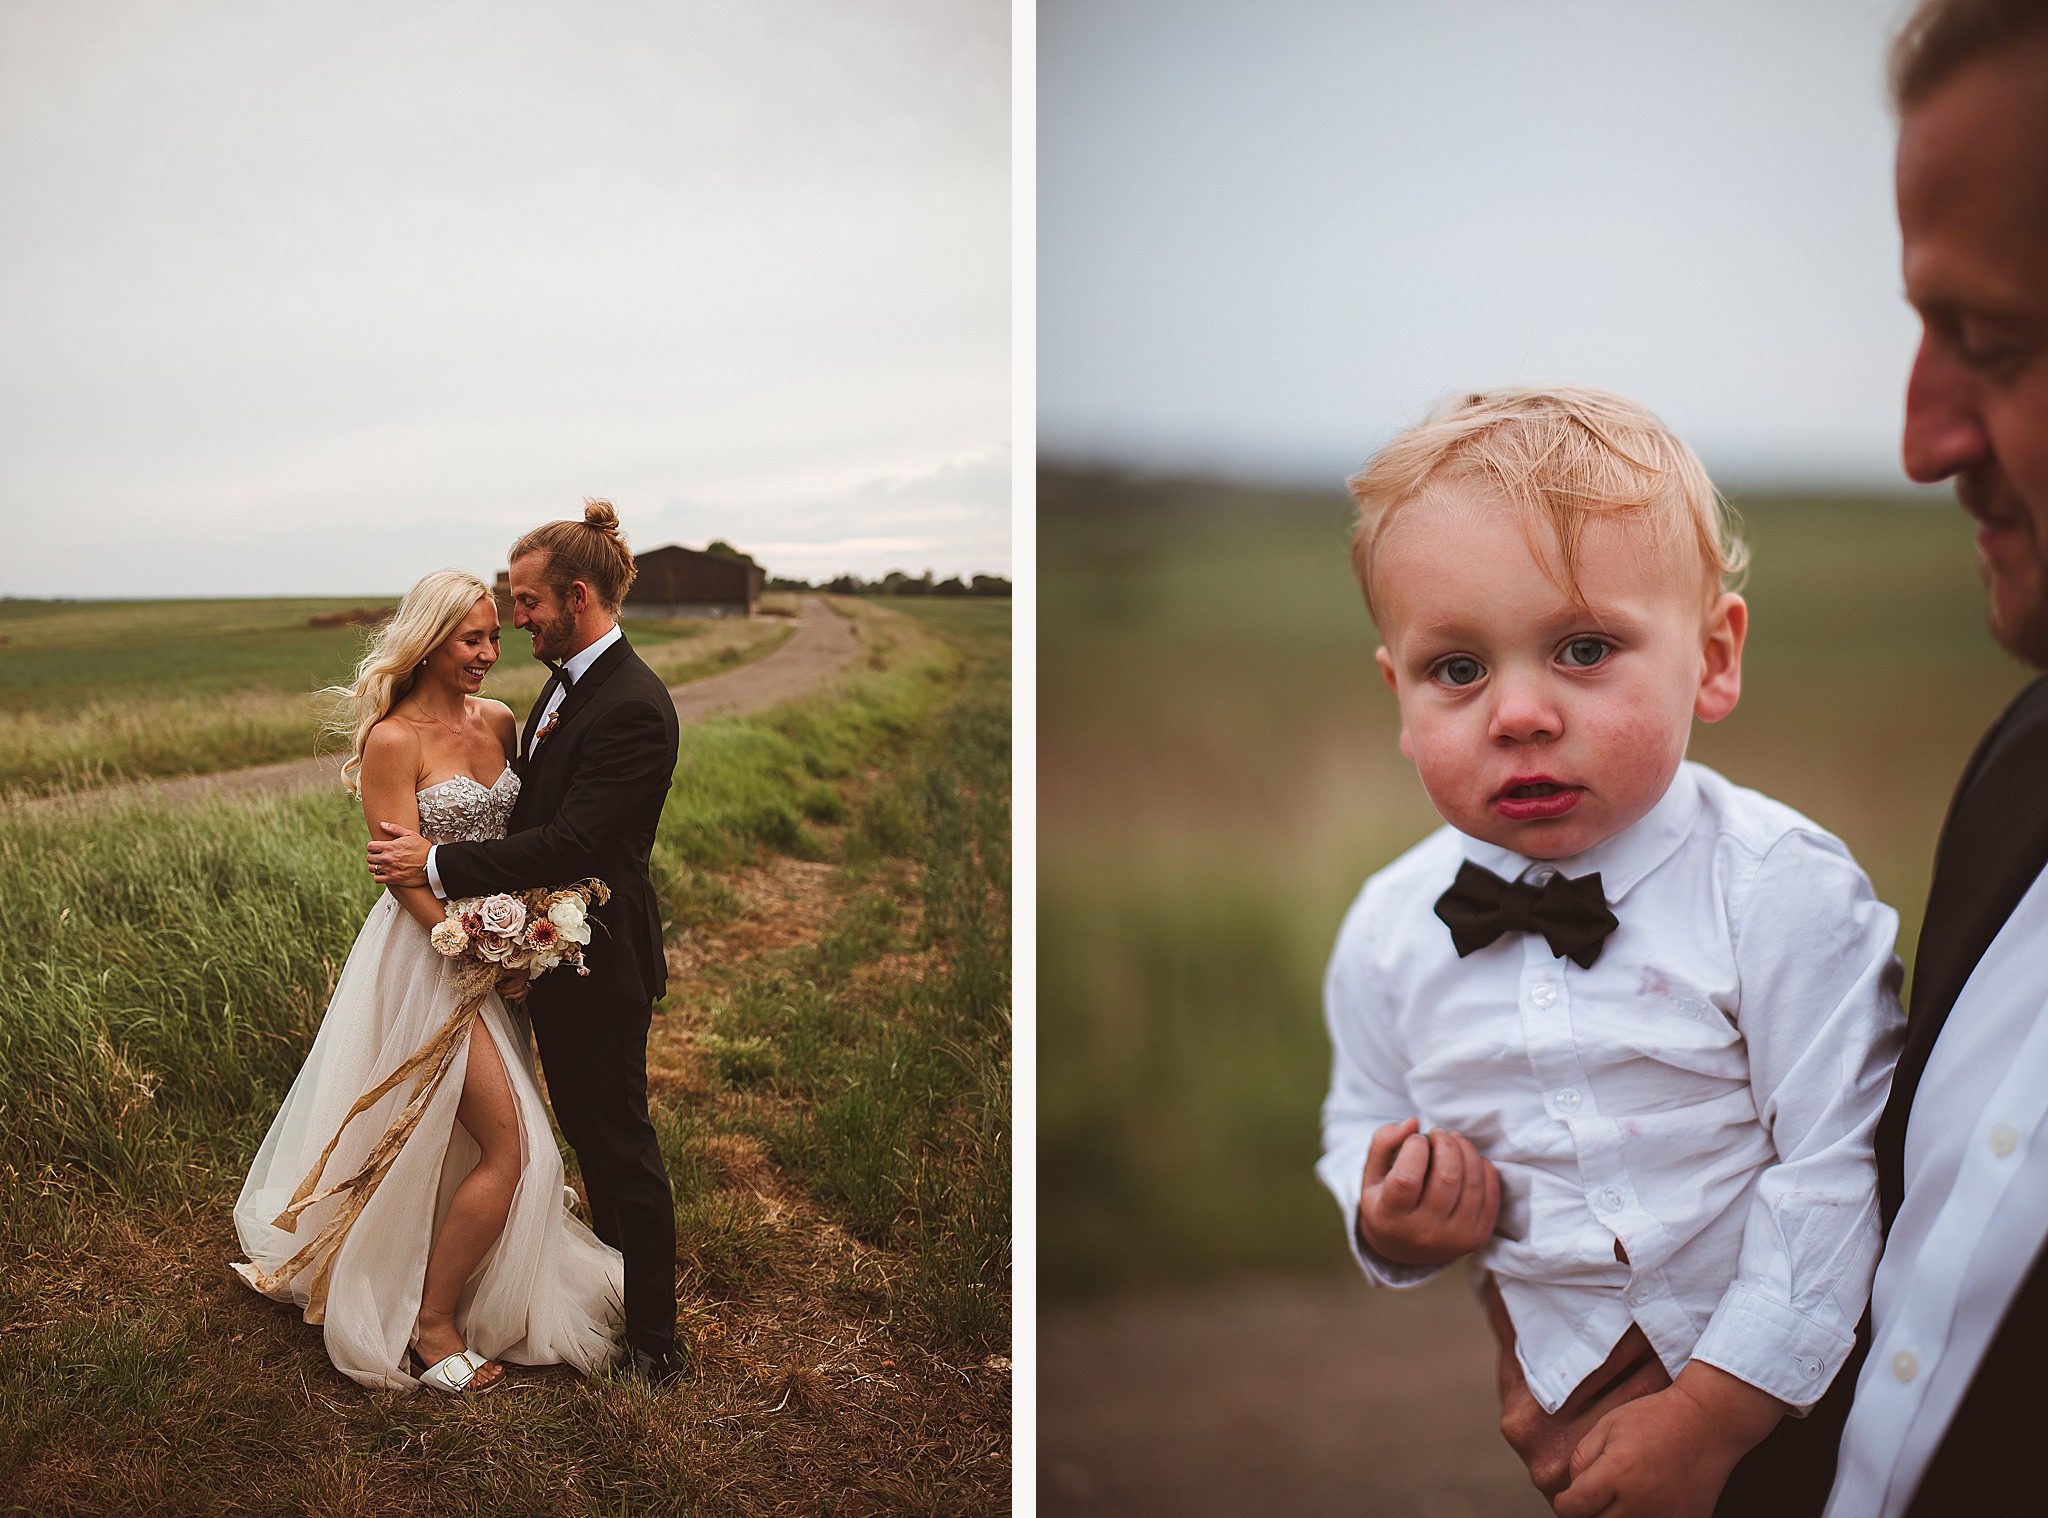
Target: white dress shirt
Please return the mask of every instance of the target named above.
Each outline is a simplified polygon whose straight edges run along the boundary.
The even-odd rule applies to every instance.
[[[610,630],[562,663],[562,668],[567,680],[555,681],[552,692],[539,722],[535,723],[534,737],[526,755],[529,759],[538,746],[549,716],[561,705],[574,682],[580,679],[601,654],[623,635],[615,622]],[[430,847],[425,866],[428,884],[438,899],[449,899],[440,881],[435,856],[438,846]]]
[[[1872,1299],[1872,1349],[1860,1374],[1840,1449],[1828,1518],[1873,1518],[1904,1513],[1967,1390],[1986,1349],[2048,1234],[2048,1136],[2041,1131],[2048,1108],[2048,1028],[2041,946],[2048,931],[2048,872],[2034,883],[1979,961],[1943,1024],[1913,1101],[1904,1143],[1904,1199],[1888,1236]]]
[[[1501,1222],[1476,1258],[1499,1282],[1531,1393],[1553,1413],[1635,1322],[1672,1375],[1697,1357],[1802,1410],[1819,1398],[1851,1349],[1880,1247],[1871,1138],[1901,1041],[1895,913],[1881,903],[1842,844],[1791,809],[1686,762],[1659,803],[1632,827],[1571,859],[1539,863],[1443,827],[1367,882],[1343,923],[1325,981],[1326,1012],[1334,1053],[1318,1174],[1338,1200],[1355,1256],[1376,1283],[1413,1286],[1441,1267],[1402,1267],[1361,1248],[1353,1230],[1373,1130],[1410,1116],[1466,1134],[1502,1176]],[[1596,873],[1620,923],[1591,969],[1555,956],[1540,933],[1510,933],[1461,960],[1433,907],[1464,859],[1507,879]]]

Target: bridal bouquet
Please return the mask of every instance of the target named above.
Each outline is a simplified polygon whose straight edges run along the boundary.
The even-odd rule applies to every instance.
[[[564,887],[468,898],[448,902],[443,920],[431,929],[431,946],[445,956],[502,971],[524,972],[533,977],[566,963],[586,977],[590,972],[583,960],[583,949],[591,940],[588,912],[593,902],[600,905],[610,899],[609,887],[592,877]]]

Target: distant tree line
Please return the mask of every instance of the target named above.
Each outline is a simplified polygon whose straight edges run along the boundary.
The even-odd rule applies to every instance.
[[[935,582],[933,573],[928,570],[921,576],[915,577],[893,570],[879,580],[868,581],[851,574],[844,574],[816,586],[801,579],[774,577],[767,581],[769,591],[805,591],[815,589],[841,594],[913,596],[917,595],[1010,597],[1012,593],[1012,582],[1006,577],[975,574],[967,582],[956,576]]]

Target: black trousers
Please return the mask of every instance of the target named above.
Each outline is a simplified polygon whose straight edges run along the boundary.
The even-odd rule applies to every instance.
[[[646,1050],[652,1007],[615,1005],[544,1011],[533,1016],[536,1042],[556,1120],[576,1154],[589,1200],[593,1232],[623,1256],[625,1331],[629,1347],[660,1355],[673,1349],[676,1327],[674,1202],[647,1103]]]

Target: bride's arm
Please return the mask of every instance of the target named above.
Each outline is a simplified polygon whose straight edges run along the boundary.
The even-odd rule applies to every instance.
[[[376,725],[366,737],[360,773],[361,801],[372,840],[382,836],[376,828],[380,821],[395,821],[416,832],[420,828],[415,787],[419,778],[418,739],[401,723],[387,720]],[[386,889],[400,906],[429,929],[444,919],[444,906],[427,887],[387,885]]]

